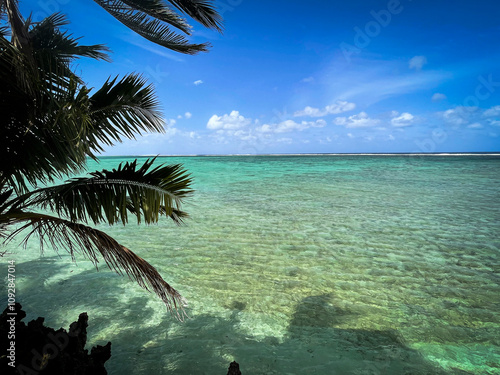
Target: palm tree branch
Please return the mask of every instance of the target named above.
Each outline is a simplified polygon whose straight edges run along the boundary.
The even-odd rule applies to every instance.
[[[109,48],[102,44],[94,45],[78,45],[79,38],[75,38],[67,32],[60,31],[60,27],[68,23],[65,15],[58,13],[54,13],[35,25],[30,31],[29,36],[31,42],[35,53],[42,56],[47,55],[49,61],[57,61],[62,62],[66,65],[79,56],[82,57],[88,57],[99,60],[110,61],[109,55],[105,52],[110,52]]]
[[[116,141],[120,141],[122,136],[133,139],[136,133],[140,134],[143,131],[164,132],[162,116],[159,111],[159,104],[154,94],[154,89],[152,85],[146,85],[146,80],[136,74],[130,74],[117,81],[118,77],[106,81],[101,88],[94,93],[89,99],[89,110],[93,128],[88,128],[87,139],[95,146],[101,143],[111,145]]]
[[[121,13],[130,13],[136,11],[147,15],[153,18],[169,24],[189,35],[191,34],[192,27],[189,25],[185,19],[176,13],[166,5],[164,1],[160,0],[94,0],[107,10],[108,9]]]
[[[200,52],[206,52],[210,46],[209,43],[195,44],[190,44],[185,37],[173,31],[158,18],[152,18],[146,13],[142,12],[138,12],[121,2],[116,1],[112,3],[104,0],[94,0],[103,8],[120,22],[146,39],[152,42],[177,52],[191,55]],[[178,28],[182,30],[184,27],[180,24]]]
[[[2,0],[2,9],[5,8],[10,25],[11,29],[12,41],[13,45],[20,49],[29,45],[29,38],[25,23],[21,14],[18,7],[18,2],[13,0]]]
[[[193,192],[190,188],[191,179],[181,165],[161,165],[155,168],[151,169],[154,159],[145,162],[141,167],[137,169],[137,160],[131,163],[120,164],[118,168],[111,171],[93,172],[90,178],[74,178],[60,185],[35,190],[15,198],[11,204],[12,210],[21,210],[32,207],[38,207],[42,209],[49,209],[61,216],[66,217],[73,221],[91,221],[95,224],[105,222],[111,225],[120,222],[124,224],[128,222],[128,214],[134,214],[139,224],[143,218],[147,224],[158,222],[160,215],[166,215],[173,219],[175,223],[181,224],[187,214],[181,210],[182,200]]]
[[[184,12],[197,21],[206,27],[216,30],[220,32],[223,30],[222,21],[222,17],[216,10],[211,1],[203,0],[169,0],[175,7]]]
[[[126,274],[131,280],[135,280],[141,287],[158,295],[162,300],[170,312],[176,312],[178,318],[182,319],[184,313],[181,306],[185,303],[180,294],[164,280],[155,268],[143,259],[127,248],[121,245],[114,239],[105,233],[93,228],[57,217],[43,214],[28,212],[23,212],[9,215],[11,224],[25,223],[9,235],[7,242],[17,235],[25,230],[29,230],[22,243],[26,247],[28,239],[37,234],[40,239],[42,254],[45,245],[50,244],[57,253],[62,248],[68,251],[74,262],[76,254],[80,252],[93,263],[98,270],[99,255],[103,257],[106,264],[111,270],[121,275]],[[0,224],[2,221],[2,215],[0,215]]]

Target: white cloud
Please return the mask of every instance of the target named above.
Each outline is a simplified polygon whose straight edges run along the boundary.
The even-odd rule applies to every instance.
[[[240,115],[238,111],[233,110],[230,114],[226,114],[222,116],[213,115],[207,123],[207,128],[213,130],[220,130],[218,129],[226,130],[231,129],[229,130],[234,130],[239,129],[246,126],[251,123],[251,119],[248,119],[241,115]]]
[[[201,80],[197,80],[192,83],[196,86],[203,84],[203,81]]]
[[[452,125],[459,126],[464,124],[468,122],[467,121],[463,116],[462,112],[456,109],[451,109],[444,111],[442,115],[445,121]]]
[[[410,69],[414,69],[418,71],[420,71],[422,68],[427,62],[427,58],[424,56],[415,56],[409,60],[409,67]]]
[[[355,109],[356,105],[354,103],[350,103],[346,101],[337,101],[336,103],[332,105],[326,106],[325,110],[330,114],[337,114]]]
[[[478,108],[476,107],[467,107],[460,106],[438,113],[446,123],[456,127],[464,125],[470,123],[470,118],[477,112]]]
[[[441,93],[435,93],[432,97],[432,101],[436,101],[435,102],[447,99],[447,96]]]
[[[373,119],[369,118],[365,112],[360,112],[359,114],[346,117],[339,117],[335,118],[333,122],[337,125],[344,126],[347,128],[352,128],[369,127],[377,125],[381,120]]]
[[[352,110],[357,106],[353,103],[350,103],[346,101],[337,101],[336,103],[327,106],[322,110],[313,107],[307,106],[303,110],[295,112],[294,115],[296,117],[306,116],[315,117],[319,117],[324,116],[330,114],[337,114],[348,111]]]
[[[303,109],[305,110],[295,112],[294,115],[296,117],[302,116],[306,116],[315,117],[324,116],[324,114],[320,109],[311,107],[309,106],[307,106]]]
[[[467,126],[469,128],[483,128],[483,126],[479,123],[474,123]]]
[[[485,110],[476,107],[468,106],[458,106],[436,114],[442,119],[444,123],[449,125],[454,128],[465,127],[474,129],[478,129],[487,126],[496,126],[500,125],[500,105],[497,105]]]
[[[164,136],[168,138],[172,137],[180,132],[179,131],[177,128],[173,127],[169,127],[165,129],[165,131]]]
[[[185,119],[190,119],[192,116],[193,115],[189,112],[185,112],[185,114],[183,115],[179,115],[178,114],[177,119],[187,118]]]
[[[314,82],[314,78],[310,76],[311,77],[307,77],[301,80],[301,82],[306,83],[310,83]]]
[[[411,114],[407,112],[405,112],[398,116],[398,112],[394,111],[393,112],[393,117],[391,120],[391,124],[396,127],[403,127],[410,126],[414,120],[414,116]]]
[[[283,133],[295,131],[302,131],[309,128],[314,127],[323,127],[327,125],[326,121],[322,119],[319,119],[315,121],[308,121],[296,122],[292,120],[286,120],[281,122],[277,124],[265,124],[258,128],[257,127],[257,131],[264,133]]]
[[[273,131],[273,130],[270,125],[266,124],[262,125],[259,129],[258,127],[257,130],[263,133],[269,133]]]
[[[483,114],[484,117],[495,117],[500,116],[500,105],[497,105],[485,111]]]
[[[135,46],[136,46],[160,56],[179,62],[183,62],[184,60],[176,55],[176,54],[165,52],[163,48],[152,46],[150,44],[144,43],[144,41],[138,34],[131,32],[127,33],[121,33],[119,38]],[[156,67],[156,73],[152,68],[150,72],[155,72],[154,73],[152,78],[156,78],[154,75],[159,76],[165,76],[169,74],[165,72],[159,72],[159,66]]]
[[[164,128],[166,129],[174,127],[176,123],[176,120],[174,119],[168,119],[165,121]]]

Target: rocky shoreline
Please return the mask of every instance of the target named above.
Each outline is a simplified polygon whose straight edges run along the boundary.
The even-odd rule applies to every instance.
[[[98,345],[90,349],[90,353],[85,347],[87,340],[88,314],[84,312],[80,314],[78,320],[72,323],[67,331],[62,328],[57,330],[44,326],[44,318],[40,317],[25,324],[22,320],[27,316],[20,303],[8,306],[0,316],[0,345],[1,349],[0,362],[1,373],[6,375],[23,374],[34,375],[38,374],[71,375],[108,375],[104,366],[106,361],[111,357],[111,341],[103,346]],[[227,375],[241,375],[238,363],[232,362],[229,367]]]

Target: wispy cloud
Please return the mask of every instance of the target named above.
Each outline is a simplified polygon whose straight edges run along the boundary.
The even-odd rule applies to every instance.
[[[475,123],[471,124],[467,126],[468,128],[477,129],[483,128],[483,126],[479,123]]]
[[[500,115],[500,105],[499,105],[492,107],[485,111],[483,114],[484,117],[499,117]]]
[[[418,71],[422,70],[423,67],[426,63],[427,65],[427,58],[424,56],[416,56],[412,58],[411,58],[409,62],[409,67],[410,69],[414,69]]]
[[[358,78],[353,80],[354,84],[349,88],[343,92],[339,96],[347,100],[352,100],[358,102],[364,102],[365,105],[371,105],[388,98],[407,94],[435,86],[451,77],[449,74],[440,72],[423,72],[422,74],[416,75],[412,74],[408,75],[389,76],[377,77],[371,74],[367,75],[361,79]]]
[[[301,82],[306,83],[311,83],[315,81],[314,77],[310,77],[312,76],[308,77],[307,77],[301,80]]]
[[[412,125],[414,119],[413,115],[407,112],[400,114],[396,111],[393,111],[393,117],[391,120],[391,124],[395,127],[406,127]]]
[[[347,101],[356,103],[357,108],[365,108],[384,100],[418,92],[432,90],[445,82],[457,78],[451,72],[445,69],[439,70],[423,70],[416,74],[412,71],[407,71],[408,62],[397,60],[365,59],[358,60],[355,65],[344,65],[342,57],[337,57],[330,66],[318,75],[317,81],[323,83],[318,88],[324,87],[323,95],[330,99]]]
[[[337,125],[344,126],[347,128],[352,128],[371,127],[376,125],[380,123],[380,120],[376,119],[370,118],[367,113],[363,112],[359,112],[361,113],[347,117],[338,117],[334,119],[334,124]]]
[[[314,127],[318,128],[325,127],[327,122],[321,119],[314,121],[304,121],[298,122],[291,120],[286,120],[276,124],[265,124],[258,128],[257,127],[257,131],[264,133],[283,133],[295,131],[302,131],[309,128]]]
[[[184,59],[180,58],[179,56],[172,53],[167,52],[160,47],[156,47],[150,42],[142,38],[140,38],[134,33],[129,33],[120,37],[120,39],[128,43],[141,48],[145,50],[153,53],[159,56],[164,57],[177,62],[184,62]]]
[[[197,80],[192,83],[196,86],[200,86],[199,85],[203,84],[203,81],[201,80]]]
[[[447,96],[441,93],[437,93],[433,94],[433,95],[431,99],[436,102],[441,101],[447,99]]]
[[[337,114],[348,111],[352,110],[357,106],[353,103],[350,103],[346,101],[340,101],[340,100],[335,103],[327,106],[323,109],[316,108],[308,106],[306,106],[303,110],[295,112],[293,116],[297,117],[307,116],[312,117],[321,117],[330,114]]]

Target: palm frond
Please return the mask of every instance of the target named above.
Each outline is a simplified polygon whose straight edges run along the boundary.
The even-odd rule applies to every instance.
[[[33,24],[29,18],[23,23],[23,29],[28,30],[29,51],[25,45],[18,48],[4,37],[0,37],[0,79],[2,86],[0,93],[0,136],[4,146],[0,150],[0,179],[7,179],[19,194],[27,190],[29,185],[34,185],[38,182],[46,183],[70,173],[80,173],[87,156],[95,157],[94,153],[101,146],[81,141],[86,135],[86,130],[92,122],[89,116],[89,90],[83,86],[81,79],[70,70],[70,61],[80,56],[106,59],[106,48],[100,45],[84,46],[78,44],[78,40],[57,28],[68,23],[63,15],[57,13],[48,17],[39,23]]]
[[[136,281],[142,288],[155,293],[161,298],[170,312],[175,312],[178,318],[182,320],[184,312],[182,308],[185,302],[179,293],[165,281],[153,266],[127,248],[121,245],[114,239],[102,231],[77,223],[48,215],[29,212],[24,212],[16,214],[11,214],[9,218],[11,224],[19,224],[24,223],[9,236],[8,241],[25,230],[29,230],[22,243],[26,246],[28,240],[34,235],[39,236],[42,253],[44,245],[48,244],[56,251],[63,249],[69,252],[74,261],[75,255],[80,252],[98,268],[100,255],[108,267],[115,272],[121,275],[126,274],[131,279]],[[3,217],[0,213],[0,225]]]
[[[54,13],[36,24],[30,31],[30,39],[34,50],[37,54],[48,53],[55,60],[63,62],[67,64],[77,57],[88,57],[99,60],[110,61],[109,56],[106,52],[110,52],[109,48],[102,44],[94,45],[78,45],[79,38],[75,38],[67,32],[60,31],[60,28],[68,23],[66,16],[60,13]]]
[[[5,38],[9,36],[10,35],[10,31],[9,27],[5,26],[1,26],[3,27],[0,27],[0,36],[1,38]]]
[[[165,25],[163,19],[159,18],[150,17],[149,12],[137,11],[126,3],[135,3],[134,1],[106,0],[94,0],[110,14],[123,24],[146,39],[152,42],[177,52],[191,55],[200,52],[206,52],[210,46],[210,43],[194,44],[190,44],[185,37],[171,30],[168,25]],[[175,24],[175,20],[171,18],[167,23],[176,27],[188,34],[191,34],[183,22]],[[149,2],[139,2],[139,6],[143,7]]]
[[[21,49],[29,46],[29,38],[27,28],[25,27],[25,23],[19,9],[17,0],[3,0],[2,2],[6,11],[9,22],[10,23],[12,39],[12,44],[16,47]]]
[[[90,97],[89,107],[92,124],[92,128],[87,129],[86,140],[100,151],[100,144],[111,145],[125,137],[133,139],[135,135],[144,132],[164,132],[163,120],[159,111],[159,104],[155,96],[153,85],[147,85],[147,81],[137,74],[129,74],[117,82],[117,77],[106,81],[103,86]]]
[[[203,0],[168,0],[176,7],[180,10],[184,12],[197,21],[206,27],[216,30],[221,32],[223,28],[222,23],[222,19],[221,15],[217,12],[211,1]]]
[[[161,0],[117,0],[107,1],[99,0],[103,3],[106,3],[106,10],[108,8],[121,13],[130,13],[135,11],[140,12],[160,21],[167,23],[190,36],[192,27],[188,24],[186,20],[171,9]]]
[[[71,78],[65,93],[61,87],[61,92],[52,92],[45,90],[31,90],[39,87],[35,77],[36,73],[31,73],[35,81],[30,81],[32,87],[23,87],[18,81],[17,77],[9,78],[9,71],[0,70],[0,76],[4,86],[0,92],[0,110],[2,114],[0,121],[0,137],[3,141],[3,146],[0,150],[0,159],[2,163],[0,167],[0,178],[7,180],[12,187],[19,193],[28,189],[27,185],[50,182],[55,178],[61,178],[65,174],[80,172],[85,164],[88,151],[85,143],[80,147],[76,147],[82,127],[89,120],[85,118],[86,113],[83,109],[88,103],[88,99],[76,93],[84,93],[83,89],[77,90],[77,83]],[[3,60],[0,55],[0,66]],[[15,73],[15,67],[11,72]]]
[[[8,42],[0,38],[0,78],[4,85],[0,93],[0,112],[4,114],[0,119],[0,139],[4,140],[4,146],[0,150],[0,160],[4,161],[0,167],[0,178],[7,177],[18,193],[27,190],[27,183],[33,185],[38,181],[44,183],[71,173],[80,173],[88,155],[96,159],[96,154],[102,151],[104,145],[111,145],[125,138],[132,138],[144,132],[164,132],[163,122],[153,87],[138,75],[132,74],[120,79],[116,78],[109,80],[90,97],[90,89],[80,85],[75,76],[70,75],[66,79],[56,65],[56,79],[47,78],[50,72],[31,69],[32,65],[24,59],[24,55]],[[39,81],[51,81],[50,85]]]
[[[152,168],[155,158],[147,161],[139,168],[136,160],[130,163],[120,164],[118,168],[111,171],[106,170],[91,173],[91,178],[75,178],[61,185],[39,189],[16,198],[11,204],[13,210],[23,210],[27,208],[37,207],[50,210],[72,221],[78,221],[98,223],[106,222],[111,225],[120,222],[124,224],[128,222],[128,214],[136,215],[139,224],[142,219],[148,224],[157,222],[160,215],[166,215],[173,219],[178,225],[188,215],[181,210],[182,200],[193,192],[190,188],[191,179],[181,165],[162,165]]]

